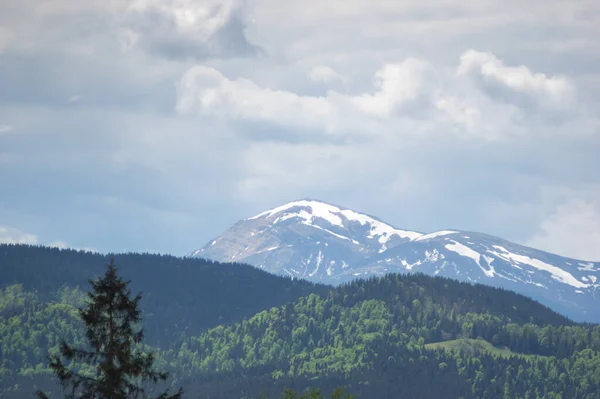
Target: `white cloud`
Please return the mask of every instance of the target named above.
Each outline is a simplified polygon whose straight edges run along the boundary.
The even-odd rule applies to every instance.
[[[318,65],[320,66],[315,66],[311,68],[308,74],[309,79],[315,82],[319,82],[328,83],[335,81],[346,81],[345,77],[341,75],[332,68],[328,66],[322,65]]]
[[[7,244],[28,244],[33,245],[38,244],[38,238],[36,235],[24,232],[20,230],[10,227],[0,226],[0,243]]]
[[[389,117],[396,113],[398,108],[404,103],[415,101],[421,94],[427,94],[431,89],[426,87],[427,73],[430,67],[427,63],[413,58],[409,58],[400,63],[385,65],[375,73],[374,85],[377,90],[374,94],[362,94],[358,96],[349,97],[349,101],[354,104],[359,111],[369,115],[380,117]]]
[[[65,242],[63,241],[58,240],[52,242],[48,244],[49,247],[61,249],[71,249],[81,251],[90,252],[94,252],[94,253],[98,252],[98,250],[94,248],[79,248],[71,246]]]
[[[488,139],[531,133],[541,125],[553,126],[556,122],[550,122],[556,111],[556,107],[545,111],[542,105],[549,98],[561,101],[571,97],[571,86],[565,78],[534,73],[525,67],[508,67],[494,55],[468,50],[460,58],[460,62],[454,74],[425,61],[410,57],[398,63],[386,63],[375,73],[371,91],[354,94],[347,94],[330,90],[323,96],[303,95],[287,90],[267,88],[245,78],[230,79],[214,68],[197,65],[187,70],[178,84],[177,110],[182,113],[198,112],[202,115],[215,115],[223,118],[259,120],[291,127],[309,127],[343,135],[354,133],[373,135],[374,131],[408,135],[425,132],[447,135],[467,133],[472,136]],[[498,97],[470,79],[475,76],[488,77],[515,91],[535,94],[534,105],[542,107],[535,113],[531,113],[519,99]],[[323,75],[330,76],[332,72],[324,69]]]
[[[65,249],[69,248],[68,244],[62,241],[58,240],[59,241],[54,241],[48,244],[49,247],[52,247],[60,249]]]
[[[310,126],[332,130],[338,121],[339,108],[330,98],[322,97],[301,96],[288,91],[263,88],[251,81],[246,79],[230,80],[215,69],[203,66],[194,66],[185,73],[178,86],[178,93],[177,110],[182,113],[186,113],[199,111],[202,115],[214,115],[226,118],[263,120],[291,126]]]
[[[573,200],[565,204],[556,207],[555,212],[542,222],[538,231],[526,244],[530,246],[573,258],[590,261],[600,261],[600,203],[596,202],[577,200]]]
[[[77,103],[81,101],[82,97],[83,96],[77,95],[73,95],[69,97],[67,101],[69,103]]]
[[[7,133],[13,131],[13,127],[9,125],[0,125],[0,134]]]
[[[479,52],[471,49],[462,54],[460,58],[460,64],[457,69],[457,75],[472,75],[479,76],[486,80],[497,83],[513,90],[527,94],[532,94],[542,99],[548,98],[551,102],[560,103],[566,102],[573,96],[573,88],[566,78],[558,76],[550,77],[542,73],[534,73],[527,67],[523,65],[519,66],[505,66],[503,61],[499,59],[493,54],[486,52]]]
[[[27,233],[15,228],[0,226],[0,244],[16,244],[39,245],[43,245],[36,234]],[[56,240],[45,245],[52,247],[62,249],[71,249],[80,250],[88,252],[98,252],[95,248],[78,248],[71,246],[65,242],[60,240]]]

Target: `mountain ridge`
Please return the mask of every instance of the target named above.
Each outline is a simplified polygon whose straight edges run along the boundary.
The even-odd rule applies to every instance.
[[[396,273],[411,273],[416,272],[505,288],[527,295],[577,320],[599,322],[600,318],[600,305],[595,293],[600,284],[600,263],[569,258],[517,244],[488,234],[452,229],[426,233],[398,228],[375,217],[336,205],[313,199],[303,199],[284,204],[239,221],[226,231],[201,248],[191,253],[191,257],[202,257],[222,262],[243,262],[273,273],[335,285],[351,281],[358,278]]]

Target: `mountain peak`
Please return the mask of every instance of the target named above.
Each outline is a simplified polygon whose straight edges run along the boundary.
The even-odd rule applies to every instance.
[[[268,218],[274,215],[288,210],[292,208],[308,208],[312,209],[315,214],[320,214],[324,215],[328,213],[340,212],[341,208],[323,201],[308,198],[304,199],[296,200],[263,212],[245,220],[252,220],[264,217]]]
[[[306,225],[325,227],[347,231],[351,225],[356,225],[365,226],[369,229],[368,234],[368,238],[377,238],[379,243],[383,244],[390,240],[394,235],[404,239],[414,240],[423,234],[417,232],[398,229],[375,218],[366,214],[318,200],[310,199],[303,199],[290,202],[244,220],[249,221],[263,218],[269,220],[274,224],[280,223],[290,219],[295,219]],[[328,226],[322,226],[323,221]]]

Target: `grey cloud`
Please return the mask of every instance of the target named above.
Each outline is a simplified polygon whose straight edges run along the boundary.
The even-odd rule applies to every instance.
[[[140,10],[130,12],[122,25],[135,34],[131,48],[138,47],[150,53],[174,59],[187,60],[204,60],[218,58],[238,58],[253,57],[265,54],[264,49],[248,40],[245,33],[246,26],[242,14],[242,10],[236,6],[231,6],[232,10],[223,12],[223,21],[213,31],[205,33],[202,26],[208,20],[200,20],[195,23],[198,25],[185,30],[179,26],[174,14],[167,12],[161,7]],[[218,14],[228,6],[224,3],[214,7],[212,15]]]

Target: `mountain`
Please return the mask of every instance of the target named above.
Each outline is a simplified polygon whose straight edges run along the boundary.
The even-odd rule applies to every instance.
[[[347,281],[351,275],[353,265],[403,243],[416,239],[423,235],[417,232],[397,229],[373,217],[350,210],[313,200],[303,200],[293,202],[240,221],[223,234],[200,249],[192,253],[191,257],[200,257],[227,262],[244,262],[274,273],[329,283]]]
[[[244,262],[270,272],[330,284],[342,284],[357,278],[384,275],[390,273],[412,273],[416,272],[509,289],[528,296],[576,320],[600,322],[600,296],[595,296],[600,283],[600,262],[590,262],[563,257],[517,244],[486,234],[456,230],[445,230],[427,234],[397,228],[374,217],[320,201],[307,199],[291,202],[238,222],[221,235],[189,255],[224,262]]]

